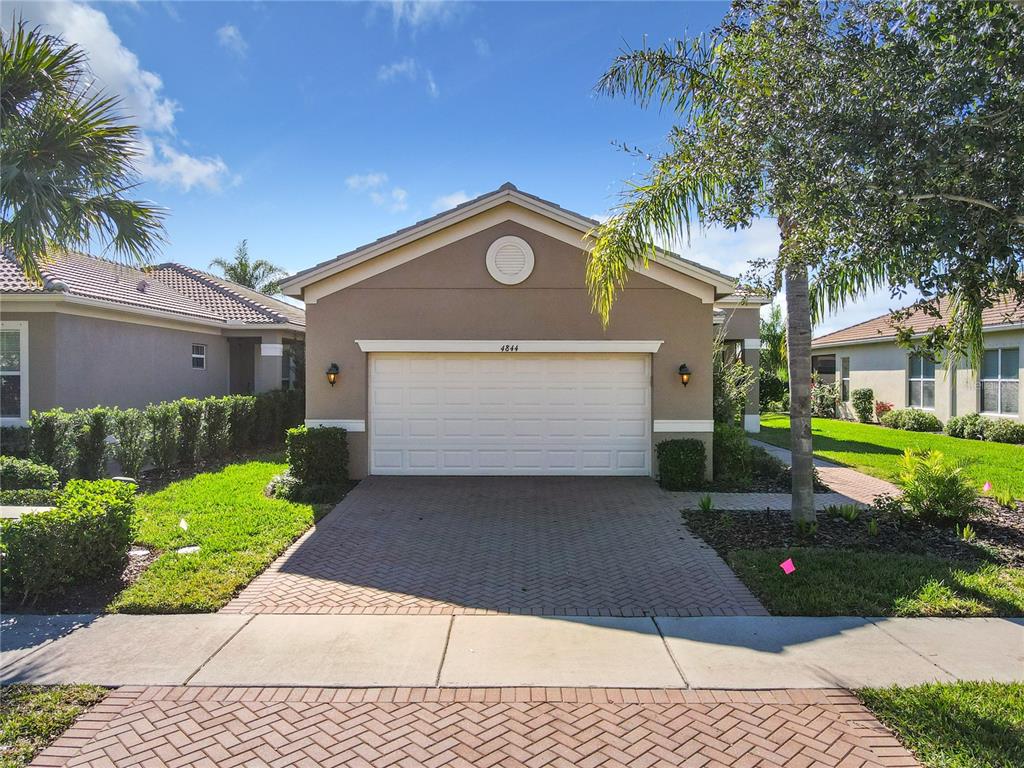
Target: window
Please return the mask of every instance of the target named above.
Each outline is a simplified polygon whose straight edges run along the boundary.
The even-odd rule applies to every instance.
[[[844,402],[850,402],[850,357],[843,357],[841,360],[841,400]]]
[[[915,354],[910,356],[910,360],[908,388],[908,403],[910,407],[926,409],[933,409],[935,405],[935,361],[924,356]]]
[[[0,423],[7,425],[20,425],[26,422],[29,414],[28,375],[28,323],[24,321],[2,321],[0,325]]]
[[[983,359],[981,379],[981,411],[990,414],[1017,414],[1019,410],[1019,350],[1015,348],[985,350]]]
[[[207,346],[204,344],[192,344],[192,350],[191,363],[193,369],[202,370],[206,369],[206,354]]]
[[[812,371],[822,376],[833,376],[836,372],[836,362],[834,353],[827,355],[822,355],[812,356]]]

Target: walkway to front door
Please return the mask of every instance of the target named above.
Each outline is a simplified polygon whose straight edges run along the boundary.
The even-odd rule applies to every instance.
[[[513,614],[619,616],[765,615],[764,609],[712,549],[693,537],[683,525],[678,504],[649,478],[515,477],[375,477],[362,481],[335,510],[295,544],[223,610],[232,613]]]

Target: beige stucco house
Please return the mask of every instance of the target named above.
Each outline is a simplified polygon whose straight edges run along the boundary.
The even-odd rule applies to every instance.
[[[24,425],[32,410],[70,409],[100,405],[135,407],[188,396],[197,397],[263,391],[294,384],[291,357],[285,354],[286,346],[305,337],[304,310],[190,267],[168,262],[143,271],[86,255],[68,253],[43,266],[43,283],[30,282],[12,256],[0,254],[0,426]]]
[[[942,421],[970,413],[1022,420],[1020,386],[1024,354],[1024,307],[1005,301],[984,311],[983,316],[985,354],[980,374],[961,364],[948,371],[946,366],[910,353],[895,343],[895,331],[887,314],[822,336],[812,341],[812,365],[827,380],[841,380],[841,416],[854,418],[850,403],[850,393],[857,388],[872,388],[876,400],[892,403],[896,408],[913,407],[931,411]],[[917,312],[904,322],[915,331],[923,333],[944,320]],[[944,303],[939,312],[946,312]]]
[[[283,284],[284,293],[303,299],[306,307],[306,424],[340,426],[349,431],[351,474],[651,475],[654,444],[670,437],[696,437],[706,442],[710,458],[712,429],[712,341],[716,322],[724,324],[755,368],[758,354],[757,318],[760,301],[737,298],[735,279],[667,252],[633,274],[615,306],[607,330],[594,312],[584,280],[589,231],[598,223],[508,185],[297,274]],[[691,372],[685,387],[679,370],[684,363]],[[325,373],[340,370],[332,384]]]

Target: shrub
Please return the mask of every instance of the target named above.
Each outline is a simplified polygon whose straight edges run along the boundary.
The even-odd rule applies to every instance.
[[[235,395],[228,398],[229,404],[229,417],[231,446],[233,451],[240,452],[249,449],[255,442],[255,408],[256,398],[252,396]]]
[[[116,574],[124,565],[129,547],[134,537],[134,485],[110,480],[72,480],[58,497],[52,510],[26,515],[18,520],[0,520],[0,551],[2,555],[2,587],[5,597],[18,597],[23,601],[60,593],[75,583],[86,582]]]
[[[839,382],[828,384],[823,383],[816,372],[812,377],[810,393],[812,418],[836,418],[839,400]]]
[[[9,490],[5,489],[0,490],[0,505],[21,506],[52,506],[59,492],[53,489],[30,488],[32,489]]]
[[[283,431],[283,398],[280,390],[260,393],[255,396],[255,418],[256,430],[255,439],[257,444],[264,445],[280,442]]]
[[[697,438],[666,440],[658,443],[656,448],[660,486],[670,491],[682,491],[697,488],[704,482],[706,467],[706,451],[704,443]]]
[[[178,457],[180,461],[188,465],[196,464],[201,449],[203,407],[201,401],[193,398],[183,398],[175,402],[179,415],[178,444]]]
[[[229,403],[227,398],[221,397],[212,397],[202,400],[202,417],[203,421],[202,440],[202,454],[207,460],[222,457],[228,452],[230,445]]]
[[[891,411],[894,407],[892,403],[881,401],[876,401],[874,409],[875,409],[875,414],[879,421],[880,421],[885,414]]]
[[[762,371],[760,376],[759,387],[759,404],[761,412],[768,412],[774,409],[771,407],[782,400],[783,396],[789,394],[788,382],[784,381],[776,374]]]
[[[869,388],[858,388],[851,391],[851,405],[859,421],[867,423],[872,421],[874,398],[873,390]]]
[[[945,432],[950,436],[965,439],[981,440],[984,439],[985,424],[991,420],[976,413],[971,413],[966,415],[950,418],[945,427]]]
[[[115,410],[112,416],[114,434],[117,440],[113,450],[114,456],[120,465],[122,474],[135,478],[139,476],[146,458],[149,441],[146,416],[138,409],[130,408],[123,410]]]
[[[32,448],[31,453],[33,459],[39,463],[49,465],[56,469],[61,479],[65,481],[71,477],[76,463],[75,448],[75,420],[72,414],[58,408],[43,412],[33,411],[30,422]]]
[[[5,491],[14,491],[28,489],[44,489],[51,490],[57,488],[59,483],[59,477],[57,472],[53,467],[37,463],[27,459],[22,459],[6,456],[0,456],[0,488]]]
[[[750,483],[753,464],[752,449],[743,428],[731,425],[716,424],[714,428],[713,447],[713,475],[716,483],[744,485]]]
[[[108,444],[109,424],[110,415],[105,408],[97,407],[74,412],[74,417],[76,422],[75,439],[77,476],[84,479],[96,479],[105,474],[105,462]]]
[[[1024,444],[1024,425],[1006,418],[987,419],[983,426],[984,439],[993,442],[1017,444]]]
[[[891,428],[917,432],[937,432],[942,431],[942,423],[934,414],[914,408],[893,409],[882,416],[881,425]]]
[[[149,426],[149,445],[148,454],[156,466],[161,470],[166,470],[175,465],[177,461],[178,452],[180,417],[179,411],[176,403],[150,404],[145,410],[144,414]]]
[[[906,513],[925,522],[935,524],[951,524],[965,520],[978,510],[978,495],[970,481],[964,475],[962,463],[948,461],[940,451],[918,452],[908,448],[901,459],[899,477],[903,490],[901,501]]]
[[[347,437],[345,429],[325,427],[311,428],[300,426],[288,430],[286,440],[286,450],[290,473],[305,487],[324,485],[338,487],[344,484],[348,478],[348,458]]]
[[[0,427],[0,451],[4,455],[12,456],[18,458],[29,458],[31,453],[31,430],[27,427],[9,427]]]

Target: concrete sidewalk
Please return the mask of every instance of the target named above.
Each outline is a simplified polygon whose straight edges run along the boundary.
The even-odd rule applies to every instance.
[[[42,683],[85,682],[107,685],[300,686],[359,687],[504,687],[510,686],[757,689],[778,688],[846,688],[968,679],[1024,680],[1024,619],[891,619],[778,617],[598,618],[510,616],[216,615],[67,617],[6,616],[0,638],[4,681]]]

